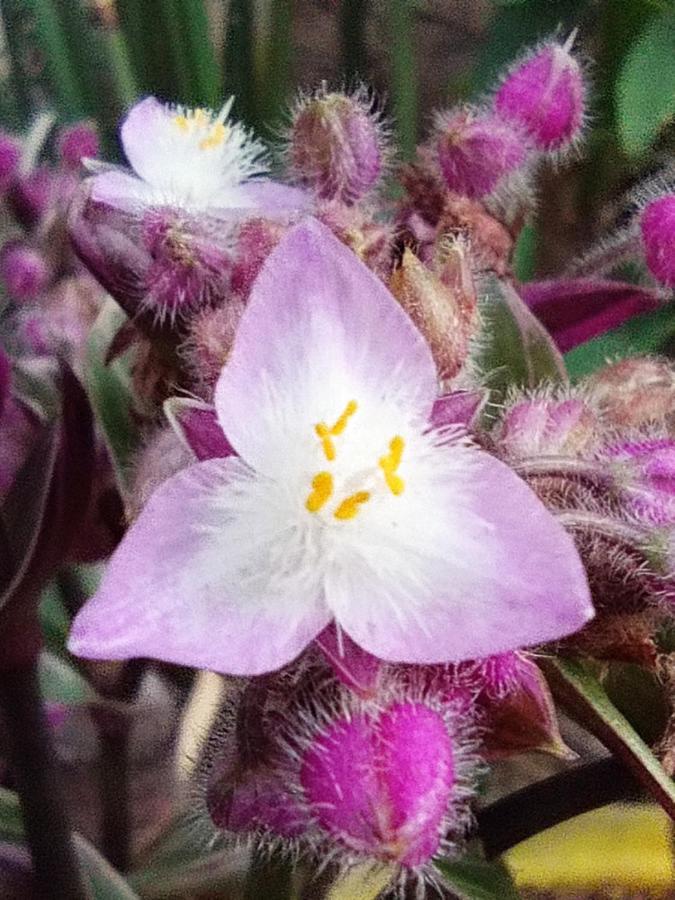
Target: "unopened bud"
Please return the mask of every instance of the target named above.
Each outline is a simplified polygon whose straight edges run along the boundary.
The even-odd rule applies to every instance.
[[[246,299],[255,280],[265,260],[284,234],[285,226],[270,219],[254,218],[244,222],[239,231],[233,252],[231,280],[231,287],[233,292]]]
[[[618,442],[602,449],[600,457],[610,470],[616,491],[632,516],[660,525],[675,522],[675,440],[666,437],[632,441],[626,440]]]
[[[45,288],[50,278],[50,271],[47,262],[39,252],[28,246],[19,242],[10,242],[2,248],[0,255],[0,274],[11,297],[18,301],[35,300]]]
[[[79,169],[83,159],[96,157],[100,150],[98,135],[95,128],[87,122],[79,122],[60,131],[58,139],[58,149],[61,160],[68,168]]]
[[[187,362],[187,366],[197,385],[212,390],[229,356],[234,340],[237,327],[245,306],[238,298],[232,297],[217,307],[205,309],[190,320],[188,336],[181,348],[181,354]]]
[[[435,126],[435,144],[438,162],[449,191],[472,198],[480,198],[493,192],[504,178],[523,166],[527,159],[529,147],[521,131],[490,111],[469,107],[464,107],[437,115]]]
[[[651,273],[657,281],[670,288],[675,288],[675,194],[672,193],[650,201],[641,213],[640,226],[646,262]]]
[[[392,275],[390,283],[391,290],[428,342],[435,360],[440,378],[452,378],[459,372],[467,356],[469,343],[475,329],[477,303],[475,291],[466,260],[458,249],[444,269],[445,279],[435,274],[418,259],[411,250],[405,249],[401,264]]]
[[[0,132],[0,193],[3,193],[16,177],[21,156],[21,146],[18,141],[13,137],[4,132]]]
[[[652,422],[663,422],[672,417],[675,406],[675,370],[669,360],[647,357],[634,357],[603,367],[586,381],[586,387],[608,425],[624,428],[637,428]]]
[[[0,345],[0,419],[1,421],[4,410],[9,403],[12,391],[12,375],[10,358]]]
[[[584,116],[585,84],[580,67],[571,52],[571,40],[564,44],[552,40],[540,46],[517,62],[504,79],[495,96],[495,109],[505,119],[523,128],[538,149],[545,151],[556,151],[568,145],[580,134]]]
[[[522,459],[535,456],[560,455],[579,457],[596,445],[601,427],[596,413],[586,401],[579,398],[559,399],[536,396],[519,400],[506,409],[497,438],[501,450],[512,459]]]
[[[465,820],[453,818],[453,800],[457,801],[458,783],[454,740],[441,714],[425,702],[409,700],[387,704],[381,710],[334,718],[310,743],[302,757],[300,778],[305,800],[322,831],[338,844],[365,857],[412,867],[423,865],[437,852],[447,830],[461,831]]]
[[[369,100],[360,94],[349,95],[321,90],[317,94],[300,100],[295,109],[290,133],[289,148],[290,165],[297,179],[304,185],[314,190],[320,199],[335,200],[350,204],[362,199],[376,184],[382,171],[384,152],[382,130]]]
[[[11,193],[11,200],[13,211],[20,222],[27,228],[32,228],[39,222],[49,209],[57,193],[57,182],[53,171],[45,166],[39,166],[31,171],[25,176],[18,178]]]
[[[387,222],[374,220],[362,207],[339,204],[324,204],[317,210],[316,217],[328,227],[335,235],[340,240],[354,252],[359,259],[381,278],[386,279],[391,271],[392,263],[392,249],[394,245],[394,233],[391,225]]]

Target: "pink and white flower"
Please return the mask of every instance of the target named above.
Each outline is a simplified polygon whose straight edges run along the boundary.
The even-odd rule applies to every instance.
[[[558,638],[579,629],[592,615],[588,584],[572,540],[529,489],[507,466],[470,444],[461,426],[434,428],[429,421],[439,385],[432,355],[424,339],[382,283],[324,227],[310,219],[288,232],[265,263],[240,321],[231,354],[216,387],[215,402],[219,423],[237,455],[198,462],[168,479],[151,498],[111,560],[99,592],[77,616],[69,642],[73,653],[92,658],[152,657],[227,673],[251,675],[277,669],[297,656],[332,620],[363,649],[384,660],[427,664],[478,658]]]
[[[272,212],[282,209],[297,209],[307,207],[307,198],[303,191],[263,178],[267,171],[264,146],[252,137],[242,125],[231,120],[229,116],[234,98],[230,98],[219,112],[163,104],[153,97],[147,97],[133,106],[122,123],[120,131],[121,144],[133,172],[113,167],[95,176],[92,186],[92,199],[123,210],[155,206],[166,206],[194,212],[205,211],[215,212],[237,209],[254,209]]]

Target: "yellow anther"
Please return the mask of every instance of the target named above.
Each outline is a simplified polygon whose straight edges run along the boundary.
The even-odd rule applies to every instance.
[[[182,114],[178,114],[173,117],[173,121],[180,131],[187,133],[190,129],[190,125],[187,117]]]
[[[331,473],[326,471],[321,471],[315,475],[312,481],[312,491],[307,498],[305,504],[307,510],[313,513],[318,512],[326,503],[331,497],[333,490],[333,477]]]
[[[210,117],[206,111],[202,108],[196,108],[194,111],[194,119],[195,123],[198,127],[202,127],[210,122]]]
[[[351,400],[347,405],[342,413],[330,430],[330,433],[335,436],[340,435],[344,431],[350,417],[357,411],[358,405],[356,401]]]
[[[322,443],[323,452],[328,461],[333,461],[336,457],[336,452],[334,443],[331,437],[331,433],[325,423],[318,423],[315,427],[315,431]]]
[[[227,131],[223,123],[217,122],[212,128],[208,136],[200,141],[199,147],[203,150],[212,149],[222,144],[225,139]]]
[[[334,517],[341,520],[347,520],[355,517],[359,511],[360,506],[365,503],[370,499],[370,492],[364,491],[359,491],[344,499],[334,512]]]
[[[386,483],[392,493],[397,496],[403,492],[406,483],[396,473],[401,461],[405,443],[403,439],[400,435],[396,435],[390,442],[388,455],[380,458],[378,463],[383,472]]]

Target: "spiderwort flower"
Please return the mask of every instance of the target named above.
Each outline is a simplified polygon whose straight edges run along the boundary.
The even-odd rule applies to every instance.
[[[303,208],[306,204],[305,194],[297,189],[260,178],[267,170],[264,160],[264,147],[239,124],[228,119],[234,97],[228,100],[219,112],[161,104],[155,97],[147,97],[132,107],[122,124],[120,132],[122,146],[133,172],[113,168],[95,176],[92,187],[92,199],[127,211],[150,206],[166,206],[195,211],[257,208],[272,211],[283,208]]]
[[[311,219],[289,231],[269,257],[255,283],[214,396],[219,423],[238,456],[200,462],[171,477],[156,491],[112,558],[99,592],[78,615],[69,641],[73,653],[92,658],[153,657],[234,674],[255,674],[276,669],[297,656],[333,619],[364,650],[385,660],[425,663],[481,657],[562,636],[579,628],[593,614],[585,575],[571,539],[511,469],[468,443],[461,428],[434,430],[429,419],[437,390],[437,374],[428,344],[381,282],[324,227]]]

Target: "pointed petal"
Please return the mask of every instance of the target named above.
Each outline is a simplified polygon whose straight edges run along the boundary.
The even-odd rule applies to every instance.
[[[389,406],[426,421],[436,393],[436,374],[432,356],[420,333],[377,277],[324,226],[311,218],[289,232],[271,253],[253,287],[251,297],[241,319],[231,355],[217,385],[215,403],[221,426],[239,455],[260,472],[274,472],[280,455],[289,452],[306,433],[311,439],[313,424],[340,413],[350,400],[371,400],[371,412]],[[251,408],[258,410],[255,419],[250,414]]]
[[[172,122],[172,115],[168,108],[154,97],[150,96],[143,99],[133,106],[122,123],[120,131],[120,139],[128,162],[140,178],[150,183],[154,183],[166,152],[174,144],[178,144],[179,132]]]
[[[118,169],[113,169],[91,178],[91,199],[95,202],[101,203],[125,211],[133,211],[152,202],[158,202],[158,196],[148,183],[143,181],[132,174]]]
[[[593,614],[586,576],[573,541],[522,480],[502,463],[479,450],[447,446],[448,465],[426,490],[429,497],[418,516],[400,516],[398,534],[380,548],[376,569],[355,563],[329,576],[325,595],[339,625],[365,650],[385,660],[415,663],[453,662],[491,655],[556,639],[579,629]],[[410,554],[415,532],[423,529],[426,547],[417,546],[417,558]],[[396,558],[408,560],[406,569],[396,562]],[[408,528],[408,546],[394,542],[405,540]],[[423,525],[419,517],[428,509]]]
[[[98,594],[87,603],[75,619],[68,647],[76,655],[98,659],[149,657],[230,674],[256,674],[277,669],[294,658],[326,625],[330,618],[315,589],[301,590],[297,580],[284,591],[283,584],[273,585],[264,576],[257,580],[258,592],[245,583],[246,574],[259,571],[270,557],[270,546],[279,546],[279,534],[269,537],[267,544],[250,522],[235,522],[227,505],[233,493],[241,489],[246,476],[237,460],[215,460],[194,464],[166,481],[155,493],[111,559]]]

